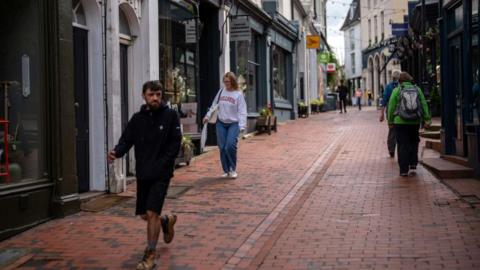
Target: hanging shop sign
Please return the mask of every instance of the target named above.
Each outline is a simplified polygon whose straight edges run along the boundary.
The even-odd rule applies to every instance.
[[[320,47],[320,36],[318,35],[307,35],[306,41],[306,45],[308,49],[319,49]]]
[[[317,61],[318,63],[327,64],[330,60],[330,53],[328,52],[322,52],[317,54]]]
[[[237,17],[232,19],[231,21],[230,32],[230,41],[250,41],[251,39],[251,32],[250,25],[248,19],[248,17],[244,16],[240,16],[242,17]]]
[[[336,70],[336,64],[334,63],[328,63],[326,66],[326,71],[330,73],[331,72],[335,72]]]
[[[191,19],[186,21],[185,26],[186,31],[185,40],[187,44],[193,44],[197,42],[196,31],[196,23],[195,19]]]

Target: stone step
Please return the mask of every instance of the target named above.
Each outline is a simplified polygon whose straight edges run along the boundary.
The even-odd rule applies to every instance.
[[[420,132],[420,136],[424,138],[435,139],[440,139],[440,131],[422,131],[424,132]]]
[[[472,178],[474,175],[474,170],[471,168],[457,164],[453,162],[446,160],[442,158],[426,158],[421,161],[422,164],[431,171],[438,176],[443,179],[462,178]]]
[[[457,194],[461,196],[461,198],[469,203],[476,204],[480,204],[480,180],[476,179],[469,178],[465,179],[446,179],[442,181],[449,187],[454,190]]]
[[[438,152],[439,153],[441,153],[442,149],[441,141],[440,140],[430,139],[425,141],[425,146],[426,148],[434,150]]]
[[[440,131],[441,127],[441,124],[437,123],[431,125],[430,126],[428,129],[425,130],[430,131]]]
[[[453,155],[443,155],[440,157],[446,160],[463,166],[468,167],[470,166],[467,158]]]

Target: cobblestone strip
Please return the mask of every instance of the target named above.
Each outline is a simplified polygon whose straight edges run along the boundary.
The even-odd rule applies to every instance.
[[[310,182],[311,188],[306,189],[300,196],[300,200],[296,201],[294,206],[289,209],[289,216],[294,215],[302,206],[322,177],[339,152],[341,147],[337,142],[343,137],[344,131],[343,129],[340,134],[334,139],[333,139],[325,150],[318,158],[297,183],[277,205],[273,211],[262,221],[256,229],[237,250],[231,258],[227,262],[223,269],[227,270],[236,269],[238,264],[241,260],[246,258],[248,252],[257,244],[257,240],[268,230],[272,230],[271,226],[285,209],[290,202],[295,198],[300,190],[308,181],[312,177],[316,177]],[[267,256],[269,251],[276,241],[281,235],[291,221],[292,220],[285,218],[273,231],[275,232],[270,236],[252,262],[251,266],[257,267],[261,262]]]

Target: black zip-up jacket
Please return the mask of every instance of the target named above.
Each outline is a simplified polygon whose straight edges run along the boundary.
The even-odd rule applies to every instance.
[[[126,154],[132,146],[135,146],[136,172],[137,179],[144,180],[167,180],[173,177],[173,172],[175,164],[175,158],[177,157],[181,144],[182,136],[180,128],[179,118],[177,112],[162,104],[160,108],[156,110],[148,110],[146,105],[142,106],[139,112],[134,114],[128,123],[120,138],[118,143],[114,149],[116,157],[119,158]]]

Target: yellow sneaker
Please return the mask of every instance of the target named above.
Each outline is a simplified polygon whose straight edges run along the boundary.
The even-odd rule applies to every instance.
[[[155,266],[155,251],[153,250],[147,250],[149,249],[145,250],[145,253],[142,260],[137,264],[136,270],[150,270],[154,268]]]

